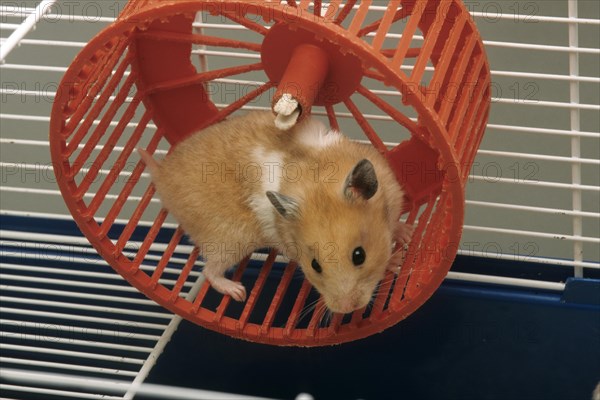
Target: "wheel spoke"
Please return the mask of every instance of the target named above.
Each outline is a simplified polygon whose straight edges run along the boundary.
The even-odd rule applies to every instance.
[[[384,101],[367,88],[361,85],[358,89],[358,92],[384,112],[394,119],[398,123],[403,126],[410,131],[414,133],[417,129],[417,124],[400,112],[390,104]]]
[[[341,0],[331,0],[326,10],[325,15],[322,16],[328,21],[331,21],[333,18],[337,13],[340,7],[340,4]]]
[[[357,122],[367,137],[373,145],[381,154],[385,154],[387,152],[387,148],[383,141],[379,137],[362,113],[360,112],[358,108],[351,99],[348,99],[343,102],[350,111]]]
[[[406,54],[405,58],[417,58],[421,51],[421,47],[416,47],[418,48],[409,48]],[[389,58],[393,57],[396,51],[396,49],[382,49],[380,53]]]
[[[379,29],[382,23],[386,16],[383,17],[375,21],[359,31],[357,35],[358,37],[362,37],[370,33]],[[394,23],[399,20],[407,17],[411,13],[407,9],[403,7],[402,9],[396,10],[391,22]],[[386,15],[388,12],[386,10]]]
[[[262,70],[262,63],[255,63],[246,65],[232,67],[199,73],[189,77],[159,82],[149,86],[146,90],[146,95],[158,92],[165,91],[177,88],[189,86],[200,83],[211,81],[217,79],[241,74],[253,71]]]
[[[397,46],[396,52],[392,60],[392,67],[399,68],[403,61],[410,46],[410,44],[418,28],[418,25],[424,12],[425,7],[415,7],[405,27],[401,38]]]
[[[338,25],[341,25],[350,13],[352,10],[356,2],[356,0],[348,0],[336,18],[334,22]]]
[[[333,130],[339,131],[339,125],[335,113],[334,109],[332,105],[327,105],[325,106],[330,126]]]
[[[311,0],[300,0],[299,8],[303,10],[308,10],[309,6],[310,6]]]
[[[393,309],[394,305],[398,305],[402,301],[408,280],[414,272],[413,267],[418,264],[418,259],[421,248],[415,247],[409,247],[406,257],[398,274],[391,293],[389,308]],[[423,212],[418,216],[418,220],[414,231],[412,237],[411,243],[427,243],[422,236],[430,223],[430,219],[433,213],[436,202],[436,198],[430,198]],[[411,211],[407,220],[408,224],[414,225],[418,213],[419,207],[415,207]]]
[[[322,0],[314,0],[313,12],[315,16],[321,16],[322,2]]]
[[[360,5],[352,20],[352,21],[348,30],[351,34],[357,34],[365,19],[369,11],[369,8],[373,0],[364,0]]]
[[[364,71],[364,76],[376,80],[380,82],[384,82],[384,76],[380,73],[377,71],[370,69]]]
[[[172,301],[176,301],[181,291],[197,260],[199,256],[199,251],[198,247],[194,247],[193,251],[190,254],[186,263],[183,268],[179,277],[176,282],[176,283],[171,292],[170,299]]]
[[[267,278],[275,261],[277,255],[277,251],[273,249],[270,252],[262,267],[251,291],[248,295],[248,297],[242,313],[239,318],[239,323],[242,328],[247,325],[251,314],[255,307],[262,291],[267,282]]]
[[[268,29],[261,25],[253,21],[251,21],[244,17],[241,17],[236,14],[232,12],[224,12],[223,15],[224,16],[232,21],[244,26],[249,29],[264,36],[268,33]]]
[[[305,305],[306,300],[311,289],[310,283],[305,279],[299,292],[296,298],[296,300],[290,313],[288,320],[284,329],[284,337],[290,337],[292,333],[296,328],[299,321],[299,317],[303,310]]]
[[[267,82],[224,108],[218,113],[204,123],[202,128],[209,126],[226,118],[232,113],[251,101],[258,97],[262,94],[275,86],[275,83],[271,82]]]
[[[178,43],[190,43],[218,47],[241,48],[257,52],[260,52],[261,48],[261,44],[252,42],[241,41],[218,37],[200,34],[180,33],[176,32],[158,31],[147,31],[139,34],[141,38],[165,41],[170,41]]]
[[[283,301],[284,295],[287,291],[290,283],[292,280],[294,273],[297,268],[297,264],[292,261],[286,266],[283,275],[278,285],[272,301],[267,312],[261,328],[262,332],[267,332],[271,328],[277,312],[280,306]]]
[[[379,20],[377,24],[376,33],[375,37],[372,42],[372,46],[376,51],[380,50],[386,37],[386,36],[390,29],[392,24],[399,18],[399,14],[398,9],[400,6],[400,1],[395,0],[389,2],[388,7],[385,12],[383,17]],[[359,32],[358,36],[361,37],[361,33],[364,29]]]

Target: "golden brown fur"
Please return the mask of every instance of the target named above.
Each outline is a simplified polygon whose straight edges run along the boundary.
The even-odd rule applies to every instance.
[[[280,131],[275,126],[270,112],[253,112],[212,126],[184,140],[159,164],[141,150],[163,204],[178,221],[206,258],[205,275],[215,289],[242,301],[247,294],[241,284],[232,282],[223,277],[224,272],[254,250],[263,247],[276,247],[286,255],[298,261],[308,279],[323,296],[325,303],[333,312],[348,312],[366,305],[390,261],[393,242],[407,240],[411,229],[398,222],[402,205],[402,192],[385,159],[371,146],[356,143],[335,132],[327,132],[322,124],[308,119],[288,131]],[[359,161],[368,159],[374,167],[378,185],[375,194],[368,200],[352,191],[345,191],[347,178]],[[287,216],[282,215],[267,199],[266,190],[281,194],[295,201],[297,208],[291,207]],[[363,265],[355,266],[352,261],[353,249],[363,247],[367,255]],[[323,267],[320,274],[310,267],[314,258]]]

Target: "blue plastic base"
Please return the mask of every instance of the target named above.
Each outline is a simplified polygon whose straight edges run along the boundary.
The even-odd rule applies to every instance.
[[[375,400],[396,399],[475,399],[588,400],[600,377],[600,307],[568,304],[556,295],[446,282],[424,306],[406,320],[380,334],[348,344],[319,348],[280,348],[243,342],[214,333],[185,322],[181,326],[150,376],[150,382],[290,399],[300,392],[310,392],[317,400],[354,399]]]
[[[375,400],[459,399],[564,400],[590,400],[593,389],[600,379],[600,290],[599,271],[586,272],[586,279],[569,279],[571,268],[468,257],[458,257],[453,267],[455,271],[483,273],[524,278],[567,280],[567,287],[563,294],[514,288],[446,281],[426,304],[406,320],[382,333],[358,341],[337,346],[316,348],[285,348],[249,343],[212,332],[184,321],[152,371],[148,382],[292,400],[300,392],[310,393],[318,400],[354,399]],[[71,221],[50,221],[31,218],[1,217],[2,229],[50,233],[79,234]],[[13,254],[3,252],[0,262],[21,262]]]

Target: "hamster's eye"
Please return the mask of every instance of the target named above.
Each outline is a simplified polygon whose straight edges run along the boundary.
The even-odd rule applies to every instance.
[[[365,260],[366,256],[366,254],[363,248],[362,247],[358,247],[353,250],[352,257],[352,261],[355,266],[358,266],[363,264]]]
[[[311,263],[311,267],[318,273],[320,273],[322,272],[322,268],[319,263],[318,263],[316,259],[313,259]]]

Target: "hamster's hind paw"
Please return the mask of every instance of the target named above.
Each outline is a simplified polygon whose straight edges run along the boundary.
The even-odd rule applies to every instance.
[[[218,277],[210,279],[210,283],[213,288],[220,293],[224,295],[228,295],[232,297],[236,301],[242,302],[246,300],[246,289],[240,282],[236,282],[228,279],[224,277]]]
[[[275,119],[275,124],[278,129],[283,130],[288,130],[293,127],[296,123],[300,115],[300,107],[298,101],[290,94],[284,93],[274,106],[273,110],[277,115]]]

